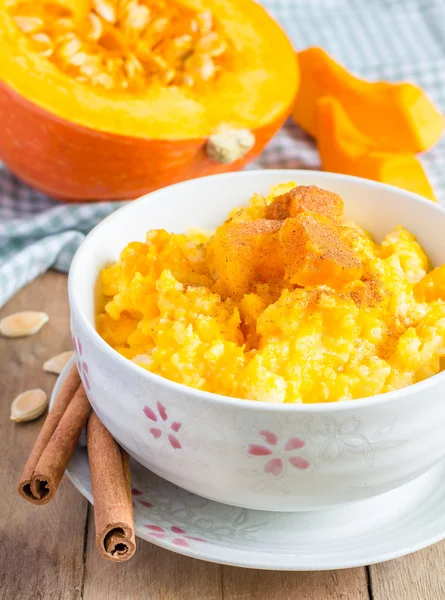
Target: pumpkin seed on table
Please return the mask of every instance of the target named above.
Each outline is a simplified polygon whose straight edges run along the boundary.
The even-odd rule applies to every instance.
[[[31,311],[24,311],[15,313],[3,318],[0,322],[0,332],[3,336],[12,338],[17,337],[25,337],[34,335],[49,321],[49,317],[45,312]]]
[[[43,363],[43,370],[50,373],[59,374],[61,373],[63,369],[74,354],[74,351],[66,351],[52,357]]]
[[[48,399],[47,394],[42,390],[37,388],[35,389],[28,390],[18,395],[13,401],[11,405],[11,413],[10,420],[17,422],[24,422],[33,420],[39,417],[46,409],[48,405]]]

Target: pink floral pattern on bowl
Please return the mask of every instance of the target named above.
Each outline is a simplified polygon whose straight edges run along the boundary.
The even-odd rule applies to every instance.
[[[145,527],[148,531],[148,535],[157,539],[160,539],[171,542],[173,545],[181,547],[190,547],[190,541],[206,542],[206,540],[189,535],[183,528],[176,526],[172,526],[168,529],[165,528],[158,525],[145,525]]]
[[[151,502],[144,500],[140,498],[136,498],[136,501],[143,506],[147,508],[153,508],[153,504]],[[131,491],[133,496],[139,496],[144,495],[142,491],[135,488],[131,488],[133,489]]]
[[[167,438],[170,445],[174,450],[179,450],[182,446],[178,438],[175,434],[181,429],[182,425],[179,421],[169,421],[167,409],[159,400],[156,404],[156,411],[147,405],[144,406],[143,410],[144,414],[154,425],[149,427],[149,431],[155,440],[159,440],[163,437]]]
[[[286,462],[296,469],[301,470],[306,470],[312,465],[307,459],[300,455],[296,455],[296,451],[300,450],[305,447],[305,443],[300,437],[289,437],[281,447],[277,434],[268,430],[262,430],[257,433],[264,440],[265,444],[250,443],[248,447],[248,454],[253,457],[270,457],[263,463],[263,469],[264,473],[269,474],[275,477],[282,475],[285,469]]]
[[[80,377],[86,389],[90,392],[91,388],[89,378],[89,370],[88,365],[82,357],[83,355],[83,347],[80,338],[73,335],[72,338],[74,349],[76,353],[77,360],[76,361]]]

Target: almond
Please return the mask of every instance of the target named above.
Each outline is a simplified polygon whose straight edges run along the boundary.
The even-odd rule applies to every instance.
[[[48,315],[44,312],[32,311],[25,311],[12,314],[4,318],[0,322],[0,333],[6,337],[22,337],[31,336],[38,332],[49,319]]]
[[[11,415],[10,417],[12,421],[19,422],[31,421],[39,417],[46,409],[48,405],[48,400],[47,395],[42,389],[31,389],[20,394],[15,398],[11,405]]]
[[[46,361],[43,365],[43,370],[51,373],[60,374],[65,366],[72,357],[74,355],[74,351],[66,351],[52,357]]]

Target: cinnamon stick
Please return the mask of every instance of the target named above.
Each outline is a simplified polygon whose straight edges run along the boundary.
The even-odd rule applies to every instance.
[[[48,415],[24,469],[18,485],[18,492],[25,499],[39,506],[48,503],[54,496],[76,446],[77,441],[91,411],[90,405],[86,396],[75,365],[73,365]]]
[[[89,417],[87,428],[87,445],[93,492],[96,533],[96,546],[103,557],[116,562],[122,562],[131,558],[136,550],[133,509],[131,491],[131,477],[128,454],[120,448],[94,412]]]

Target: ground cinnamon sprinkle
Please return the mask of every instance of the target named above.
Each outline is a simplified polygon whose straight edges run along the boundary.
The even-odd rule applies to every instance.
[[[383,287],[381,279],[378,275],[368,271],[363,274],[361,279],[359,282],[355,282],[353,289],[349,292],[349,296],[353,299],[356,304],[361,307],[375,307],[382,301],[387,294]]]
[[[320,258],[326,260],[330,260],[340,267],[345,269],[350,268],[360,268],[361,264],[359,259],[355,257],[352,251],[331,224],[324,224],[314,221],[307,221],[309,227],[312,240],[314,242],[316,241],[322,251]]]
[[[332,295],[329,289],[322,290],[317,288],[310,290],[309,295],[306,300],[306,309],[307,313],[314,312],[312,311],[316,310],[321,298],[322,294]]]
[[[282,221],[291,216],[296,216],[290,214],[290,206],[292,201],[292,197],[291,192],[277,197],[267,208],[266,206],[265,217],[267,219],[274,220],[278,220]]]
[[[280,236],[285,266],[285,278],[291,282],[301,285],[318,285],[323,284],[335,287],[342,283],[360,278],[361,272],[361,263],[346,242],[341,236],[339,227],[325,216],[309,212],[302,212],[297,217],[286,220],[280,232]]]
[[[282,226],[282,222],[262,219],[244,223],[229,222],[217,230],[214,237],[214,243],[210,251],[211,261],[219,275],[217,286],[217,292],[226,297],[240,298],[251,290],[252,285],[257,281],[265,281],[276,282],[282,280],[284,272],[280,255],[280,248],[279,239],[276,234]]]
[[[386,336],[384,340],[380,345],[378,349],[378,355],[382,360],[389,361],[394,354],[400,337],[404,330],[394,322],[388,326]]]
[[[336,222],[340,222],[342,218],[343,208],[343,201],[338,195],[327,190],[324,190],[315,186],[297,186],[285,194],[276,197],[270,205],[266,209],[265,215],[267,219],[276,219],[281,220],[294,217],[301,212],[309,211],[326,216]]]

